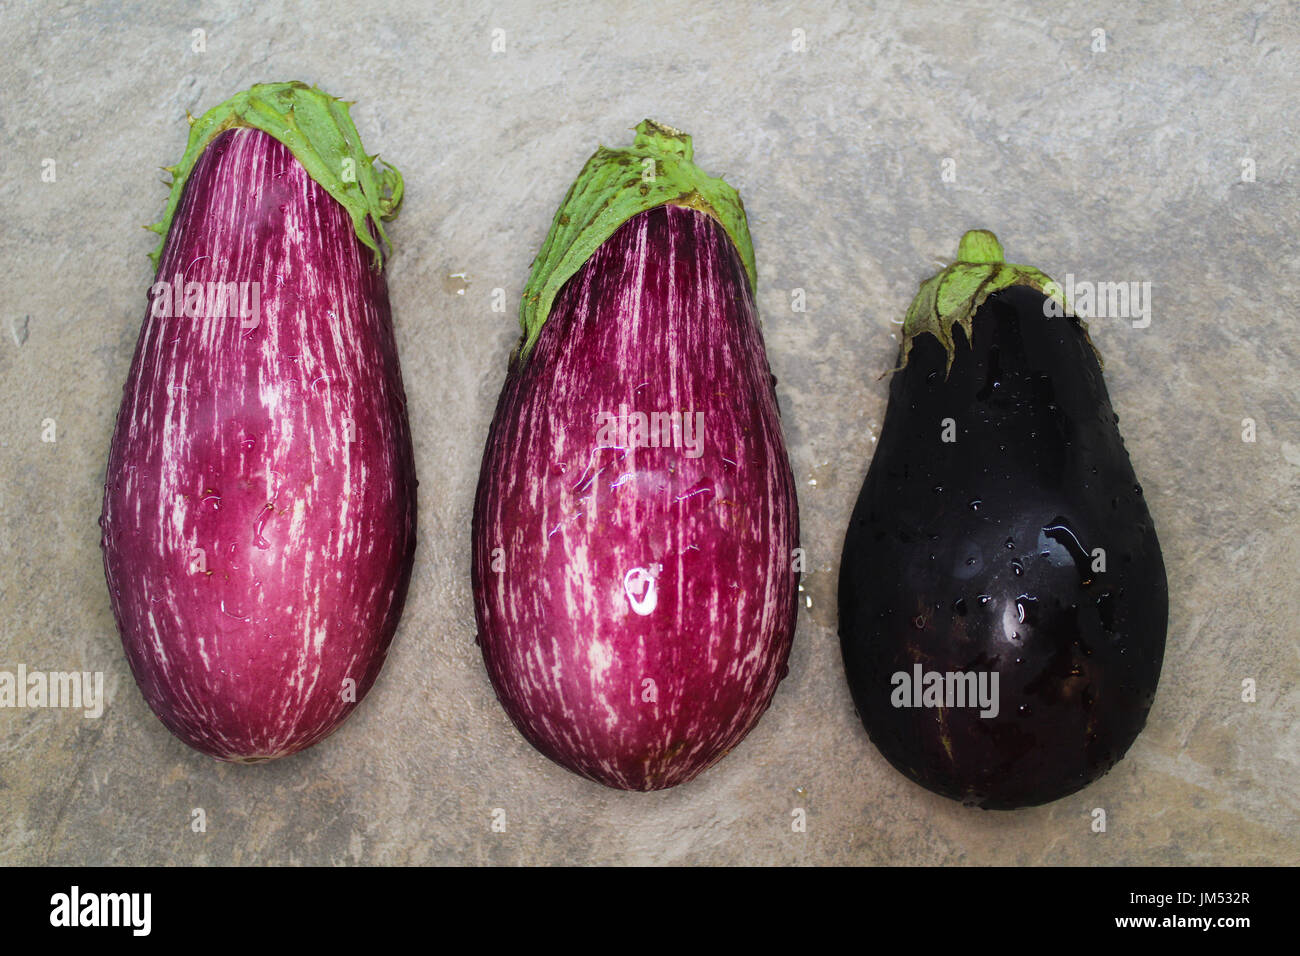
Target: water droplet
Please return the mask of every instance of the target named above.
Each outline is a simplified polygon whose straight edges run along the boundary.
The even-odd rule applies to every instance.
[[[228,610],[223,599],[220,604],[220,609],[222,613],[236,620],[247,623],[252,619],[246,612]]]
[[[987,594],[982,594],[978,596],[978,601],[981,606],[984,606],[988,604],[992,601],[992,597]]]
[[[1042,528],[1043,534],[1064,547],[1073,560],[1082,581],[1091,579],[1091,555],[1065,517],[1058,516],[1049,524]],[[1049,552],[1044,551],[1043,556],[1049,556]]]
[[[625,575],[623,583],[625,593],[633,610],[639,615],[646,616],[653,612],[657,605],[657,578],[662,568],[658,563],[646,568],[637,567],[629,570]]]
[[[262,532],[265,526],[266,522],[274,511],[274,507],[272,503],[268,502],[260,513],[255,522],[253,537],[253,542],[256,547],[262,550],[266,550],[271,546],[268,540],[263,536]]]
[[[974,499],[969,502],[969,506],[972,511],[978,511],[982,503],[982,499]]]

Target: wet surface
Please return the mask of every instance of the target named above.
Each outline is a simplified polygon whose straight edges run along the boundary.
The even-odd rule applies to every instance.
[[[1300,447],[1294,236],[1300,233],[1293,137],[1277,118],[1294,114],[1300,31],[1281,9],[1216,14],[1213,28],[1112,4],[1058,8],[1026,3],[1001,10],[753,11],[741,27],[723,4],[669,2],[644,30],[627,31],[624,8],[539,15],[520,4],[453,4],[441,16],[402,0],[356,31],[354,9],[277,24],[271,4],[234,3],[218,15],[109,2],[84,12],[7,9],[0,17],[0,257],[0,390],[7,413],[0,417],[0,667],[103,672],[105,714],[0,708],[0,861],[44,863],[457,862],[1294,863],[1300,860],[1300,660],[1297,655]],[[166,194],[159,169],[182,156],[186,120],[250,83],[296,77],[348,99],[367,149],[392,159],[407,179],[389,281],[420,480],[420,537],[410,598],[386,666],[370,695],[339,733],[301,755],[256,766],[221,765],[186,748],[154,718],[132,681],[110,613],[97,527],[110,434],[153,278],[147,257]],[[646,115],[691,132],[700,165],[740,189],[755,242],[760,313],[798,491],[807,567],[790,670],[759,726],[722,762],[681,789],[622,795],[574,776],[533,751],[496,702],[474,640],[469,525],[482,448],[517,332],[517,298],[563,194],[597,143],[623,144]],[[1075,796],[1011,814],[970,810],[908,782],[872,745],[854,713],[836,639],[835,588],[844,533],[883,422],[898,325],[919,281],[950,260],[964,229],[992,228],[1012,261],[1034,264],[1059,280],[1152,282],[1151,325],[1100,317],[1089,324],[1168,570],[1170,634],[1156,702],[1138,740],[1111,772]],[[1074,576],[1076,563],[1051,514],[970,554],[1008,590],[956,594],[966,613],[1015,621],[1013,561]],[[1120,598],[1102,593],[1079,613],[1119,614]],[[807,809],[807,833],[791,832],[791,809]],[[1096,807],[1107,809],[1107,833],[1090,831]],[[196,807],[207,810],[206,834],[189,828]],[[1093,52],[1095,28],[1107,29],[1108,50]]]

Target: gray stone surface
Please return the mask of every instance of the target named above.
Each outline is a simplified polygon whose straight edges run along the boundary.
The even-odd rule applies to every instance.
[[[1296,110],[1300,21],[1295,4],[893,4],[739,10],[716,2],[480,6],[399,0],[376,7],[211,2],[199,5],[6,3],[0,8],[0,398],[1,667],[104,671],[110,703],[99,721],[65,711],[0,710],[0,863],[1300,863],[1297,490],[1300,486]],[[96,529],[108,442],[151,280],[146,232],[165,198],[158,169],[182,154],[186,109],[196,114],[255,81],[309,80],[351,100],[364,140],[404,170],[407,186],[390,279],[421,480],[420,541],[410,602],[384,675],[352,720],[323,745],[269,766],[226,766],[186,749],[149,713],[130,676],[109,611]],[[498,708],[476,649],[468,570],[470,508],[482,446],[516,327],[489,307],[494,287],[516,299],[558,201],[595,143],[624,144],[645,115],[693,132],[700,164],[738,186],[752,215],[765,331],[802,500],[803,539],[812,563],[789,676],[759,727],[723,762],[692,784],[654,795],[618,794],[572,776],[531,750]],[[1092,323],[1124,434],[1151,505],[1168,565],[1172,611],[1163,681],[1147,728],[1118,768],[1080,795],[1007,815],[969,810],[917,788],[884,763],[855,719],[841,672],[833,609],[839,545],[883,415],[896,326],[919,280],[952,254],[962,230],[993,228],[1013,259],[1062,275],[1154,283],[1151,327],[1101,320]],[[807,808],[808,832],[791,832],[793,808]],[[807,290],[807,313],[790,311],[793,288]],[[194,807],[207,811],[207,833],[190,832]],[[1257,702],[1241,702],[1242,679],[1258,681]],[[490,832],[492,808],[506,810],[506,832]],[[1095,807],[1108,811],[1107,832],[1089,829]],[[1240,440],[1245,417],[1257,421],[1258,441]],[[57,421],[57,442],[41,442],[44,419]],[[56,182],[41,182],[44,159],[55,160]],[[493,29],[505,30],[505,52],[492,53]],[[196,28],[206,30],[206,52],[191,50]]]

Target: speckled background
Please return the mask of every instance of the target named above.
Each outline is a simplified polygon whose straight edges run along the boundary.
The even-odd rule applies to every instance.
[[[744,13],[716,0],[539,5],[396,1],[377,6],[231,3],[0,3],[0,399],[0,668],[103,671],[109,706],[98,721],[65,710],[0,710],[0,863],[1300,863],[1299,588],[1300,409],[1296,161],[1300,20],[1296,4],[989,4],[775,6]],[[319,747],[269,766],[226,766],[186,749],[152,715],[132,682],[110,615],[96,528],[109,438],[151,280],[148,232],[165,199],[160,168],[181,156],[187,110],[197,114],[253,82],[301,78],[351,100],[365,142],[401,167],[408,185],[389,277],[420,473],[420,542],[409,604],[383,676],[351,721]],[[789,675],[760,725],[727,759],[693,783],[655,795],[615,793],[572,776],[531,750],[498,707],[476,650],[468,574],[470,509],[483,441],[517,327],[490,307],[494,287],[516,300],[557,203],[597,141],[619,146],[646,115],[694,133],[698,162],[742,191],[755,239],[764,329],[801,496],[803,543],[812,562]],[[1014,814],[971,811],[910,784],[879,757],[852,712],[835,637],[835,584],[841,539],[883,416],[896,325],[920,279],[952,254],[963,229],[995,229],[1013,260],[1101,281],[1152,281],[1154,309],[1149,329],[1110,319],[1092,323],[1123,432],[1155,517],[1170,578],[1171,616],[1163,680],[1146,730],[1114,772],[1074,797]],[[191,832],[192,809],[205,809],[207,833]],[[1107,832],[1092,832],[1093,808],[1107,810]],[[807,832],[792,832],[793,809],[807,810]],[[807,312],[791,311],[794,288],[806,290]],[[492,809],[505,810],[506,832],[491,832]],[[1245,678],[1257,681],[1257,701],[1241,701]],[[1257,441],[1242,441],[1243,418],[1256,421]],[[58,440],[40,440],[50,417]]]

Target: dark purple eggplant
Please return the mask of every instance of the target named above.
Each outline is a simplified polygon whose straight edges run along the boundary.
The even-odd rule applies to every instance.
[[[841,649],[854,704],[873,742],[896,769],[933,792],[991,810],[1043,804],[1073,793],[1107,772],[1124,755],[1144,725],[1156,692],[1166,636],[1168,597],[1164,564],[1149,510],[1127,454],[1086,327],[1063,308],[1055,285],[1038,270],[1005,264],[995,237],[981,230],[964,236],[956,264],[923,285],[907,321],[882,432],[846,536],[838,585]]]

